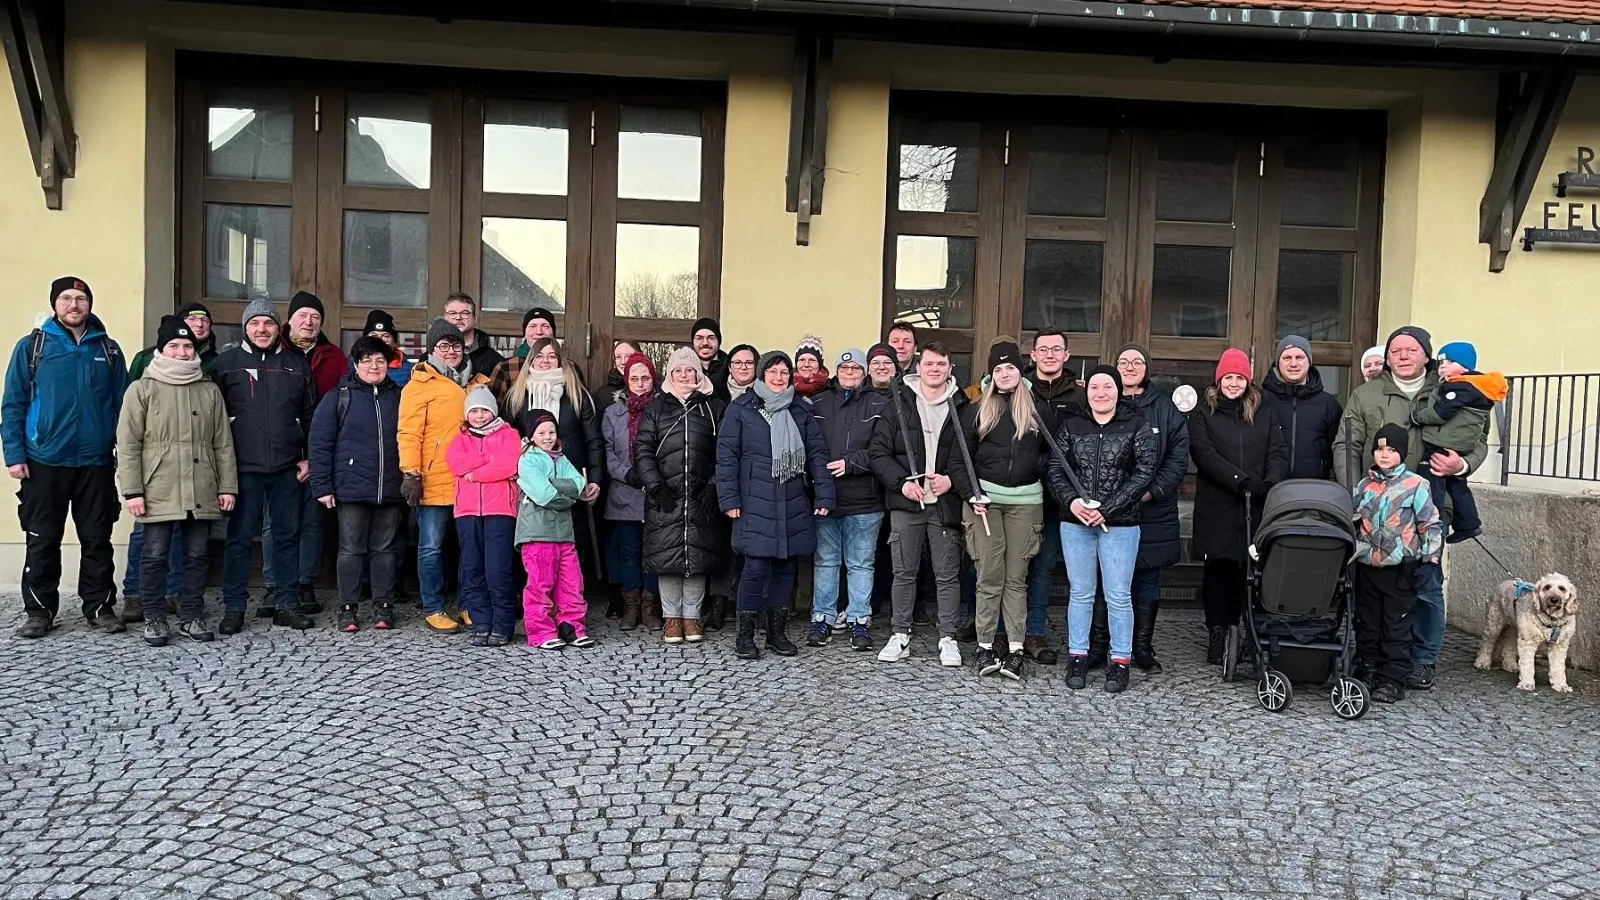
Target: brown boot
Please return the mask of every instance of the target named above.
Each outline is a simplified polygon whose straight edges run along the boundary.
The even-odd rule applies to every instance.
[[[668,644],[678,644],[684,641],[684,619],[676,617],[669,617],[664,620],[663,641]]]
[[[683,636],[685,641],[692,644],[701,642],[704,638],[700,621],[694,618],[686,618],[681,620],[683,631]]]
[[[661,631],[664,625],[659,596],[646,594],[642,606],[643,621],[649,631]]]
[[[624,593],[624,609],[619,626],[620,630],[626,632],[635,630],[640,623],[643,594],[642,589],[635,589]]]

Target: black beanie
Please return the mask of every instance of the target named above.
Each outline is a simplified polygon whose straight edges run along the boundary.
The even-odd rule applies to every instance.
[[[1403,459],[1406,455],[1409,447],[1409,434],[1404,426],[1394,423],[1389,423],[1382,426],[1374,436],[1371,449],[1375,450],[1380,446],[1386,446],[1397,450]]]
[[[195,302],[181,305],[177,311],[177,315],[181,318],[185,318],[198,316],[202,316],[209,320],[213,318],[209,310],[203,303]]]
[[[867,363],[869,366],[874,359],[880,357],[885,357],[898,368],[898,361],[894,349],[886,343],[879,342],[868,349],[866,356]]]
[[[1104,374],[1109,376],[1116,388],[1119,400],[1122,396],[1123,390],[1120,374],[1117,369],[1112,366],[1104,364],[1100,364],[1089,370],[1084,380],[1085,387],[1096,375]]]
[[[719,322],[715,319],[710,317],[703,317],[698,319],[693,323],[690,336],[691,340],[702,330],[709,330],[716,336],[719,346],[722,340]]]
[[[91,309],[93,305],[93,294],[86,282],[74,276],[65,276],[54,280],[51,285],[50,296],[50,304],[53,312],[55,301],[64,291],[74,289],[81,291],[86,295]]]
[[[369,335],[375,332],[379,332],[397,336],[397,329],[393,316],[383,309],[372,309],[367,316],[363,330],[363,335]]]
[[[305,291],[299,291],[292,297],[284,320],[292,319],[298,310],[308,307],[318,313],[319,317],[325,318],[326,314],[322,303],[316,295]]]
[[[162,317],[158,329],[156,347],[158,354],[170,342],[175,339],[185,339],[193,343],[197,340],[184,319],[170,315]]]
[[[547,421],[557,425],[559,430],[559,424],[556,416],[548,410],[540,409],[532,411],[532,415],[527,434],[531,437],[534,431],[542,424]]]
[[[1423,356],[1430,366],[1435,365],[1432,341],[1430,333],[1424,329],[1417,326],[1407,325],[1396,329],[1390,334],[1385,343],[1385,357],[1387,361],[1389,349],[1396,337],[1403,335],[1410,336],[1421,345]]]
[[[556,321],[553,314],[547,309],[540,307],[535,307],[528,310],[524,315],[522,322],[522,327],[525,333],[528,324],[535,319],[544,319],[549,325],[553,336],[556,330]]]
[[[756,370],[757,378],[762,378],[767,370],[778,363],[783,363],[792,375],[794,369],[794,365],[790,357],[783,350],[771,350],[759,357]]]
[[[1011,341],[999,341],[990,346],[987,365],[987,371],[992,372],[999,364],[1009,364],[1020,369],[1022,365],[1022,357],[1018,345]]]

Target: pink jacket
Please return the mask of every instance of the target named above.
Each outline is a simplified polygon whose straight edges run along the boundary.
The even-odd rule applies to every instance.
[[[450,471],[456,478],[454,516],[516,516],[518,497],[516,480],[521,450],[521,438],[516,429],[501,421],[500,426],[482,438],[464,427],[448,446],[446,458]]]

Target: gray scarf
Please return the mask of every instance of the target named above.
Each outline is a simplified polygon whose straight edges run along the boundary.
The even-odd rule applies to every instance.
[[[179,360],[164,356],[158,353],[152,357],[145,371],[154,381],[180,386],[195,383],[204,377],[199,359]]]
[[[470,358],[463,355],[462,363],[460,368],[452,367],[442,361],[438,355],[429,353],[428,361],[438,373],[450,379],[459,386],[464,387],[473,375],[473,368]]]
[[[751,388],[763,402],[761,413],[769,424],[772,462],[772,475],[778,483],[783,483],[802,473],[805,469],[806,453],[797,425],[788,410],[796,395],[792,385],[781,392],[775,393],[763,381],[757,380]]]

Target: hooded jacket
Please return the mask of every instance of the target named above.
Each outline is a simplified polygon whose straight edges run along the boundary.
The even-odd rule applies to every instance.
[[[453,516],[517,516],[519,458],[523,448],[522,439],[516,429],[498,418],[491,431],[482,435],[476,434],[463,422],[446,451],[446,460],[456,480]]]
[[[454,501],[456,484],[445,455],[449,446],[459,432],[464,412],[466,389],[440,373],[429,362],[420,362],[414,366],[411,380],[401,393],[398,453],[402,472],[421,474],[423,490],[421,506],[450,506]],[[479,372],[468,379],[467,387],[488,382]]]
[[[871,467],[883,490],[887,509],[918,513],[923,507],[903,496],[902,485],[912,474],[913,462],[919,476],[927,472],[927,453],[918,398],[920,391],[920,375],[913,374],[902,377],[890,390],[898,391],[899,405],[890,393],[883,415],[875,426],[869,456]],[[955,467],[963,465],[954,442],[958,433],[961,412],[969,402],[951,378],[938,400],[950,406],[936,440],[933,472],[950,476]],[[965,501],[952,484],[952,489],[929,505],[937,511],[938,520],[943,526],[952,527],[962,524],[962,506]],[[913,443],[908,457],[907,434]]]
[[[1407,470],[1403,464],[1388,472],[1373,467],[1356,490],[1357,562],[1374,567],[1396,566],[1412,560],[1436,562],[1442,550],[1443,526],[1440,515],[1432,501],[1429,484],[1420,476]]]
[[[1162,567],[1180,562],[1182,554],[1178,502],[1179,490],[1190,463],[1190,442],[1187,420],[1173,403],[1168,392],[1156,386],[1147,378],[1140,393],[1126,398],[1141,416],[1155,443],[1157,459],[1156,473],[1147,489],[1152,498],[1140,506],[1140,543],[1136,566],[1140,568]]]
[[[401,502],[401,475],[397,439],[402,391],[388,376],[376,384],[368,384],[355,375],[348,375],[318,403],[312,422],[309,441],[310,481],[313,497],[334,496],[339,503],[391,504]],[[348,398],[342,422],[338,411],[341,395]]]
[[[634,477],[646,495],[642,557],[646,571],[658,574],[687,576],[713,574],[729,561],[730,552],[726,522],[716,496],[718,430],[725,413],[723,403],[702,390],[695,390],[684,402],[671,393],[658,393],[641,416],[634,453]]]
[[[1325,480],[1331,477],[1333,465],[1332,448],[1343,410],[1337,398],[1325,390],[1320,372],[1315,368],[1310,368],[1304,383],[1292,384],[1282,381],[1275,365],[1262,383],[1263,404],[1272,408],[1288,445],[1289,461],[1289,477]]]
[[[306,357],[280,341],[263,350],[246,341],[219,354],[211,376],[223,392],[232,426],[239,474],[272,475],[288,471],[307,458],[307,437],[316,405],[314,385]]]
[[[0,429],[6,466],[30,463],[66,467],[104,466],[113,464],[113,448],[117,439],[118,418],[128,382],[126,360],[116,342],[109,338],[99,318],[89,315],[81,341],[76,339],[53,317],[41,327],[42,340],[36,373],[29,372],[28,357],[35,337],[30,333],[15,344],[6,373]]]
[[[1413,424],[1421,426],[1421,440],[1424,446],[1451,449],[1464,456],[1473,451],[1490,427],[1490,415],[1495,403],[1503,401],[1507,395],[1508,387],[1505,378],[1498,372],[1485,373],[1470,372],[1452,379],[1441,381],[1433,390],[1430,403],[1414,408],[1412,415]]]
[[[1244,421],[1242,401],[1220,398],[1214,413],[1204,400],[1189,415],[1190,451],[1198,472],[1193,518],[1194,556],[1198,559],[1217,558],[1243,562],[1249,539],[1246,532],[1244,494],[1251,493],[1251,528],[1259,525],[1267,493],[1271,486],[1287,478],[1289,469],[1288,448],[1272,408],[1263,403],[1250,422]]]
[[[143,497],[147,512],[137,520],[144,523],[182,521],[191,514],[198,520],[221,519],[218,494],[239,494],[233,438],[221,390],[209,378],[178,386],[149,376],[134,383],[124,396],[117,428],[117,481],[123,498]]]
[[[844,460],[844,473],[833,478],[836,504],[831,514],[835,516],[846,516],[884,511],[883,490],[871,470],[870,446],[877,423],[884,415],[890,402],[886,394],[872,389],[865,384],[853,390],[845,390],[835,383],[832,388],[811,398],[811,415],[823,435],[828,461]]]
[[[471,362],[475,373],[490,374],[506,358],[490,345],[490,335],[475,327],[464,333],[464,340],[468,341],[466,355]]]
[[[1158,456],[1154,435],[1132,404],[1124,400],[1118,402],[1110,420],[1103,424],[1096,421],[1090,408],[1085,406],[1057,428],[1057,441],[1088,497],[1100,503],[1099,510],[1108,526],[1140,525],[1142,513],[1139,500],[1156,475]],[[1051,458],[1048,470],[1048,484],[1061,510],[1070,510],[1072,502],[1081,497],[1058,459]]]
[[[590,393],[596,412],[596,417],[602,424],[602,430],[608,412],[614,404],[625,401],[628,392],[624,375],[613,368],[607,372],[604,382]]]
[[[575,541],[575,530],[571,510],[577,503],[585,484],[581,475],[563,455],[553,455],[529,443],[521,455],[517,471],[517,483],[520,494],[513,542],[518,546],[528,543],[557,543],[570,544]]]
[[[717,496],[722,510],[741,509],[741,516],[733,521],[733,550],[751,557],[792,558],[813,555],[816,549],[814,509],[833,510],[837,504],[832,476],[827,469],[828,455],[825,440],[808,404],[797,394],[783,413],[795,421],[806,455],[805,471],[781,483],[772,475],[773,461],[770,426],[763,412],[763,400],[753,389],[729,406],[717,441]]]

